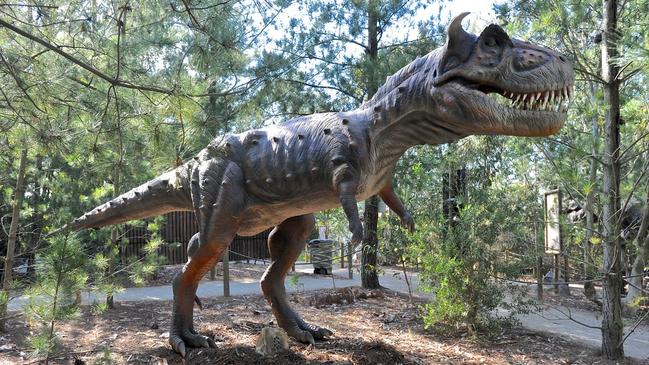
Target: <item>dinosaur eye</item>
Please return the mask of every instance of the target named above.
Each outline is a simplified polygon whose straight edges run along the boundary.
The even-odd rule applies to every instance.
[[[484,44],[489,47],[493,47],[497,46],[497,44],[496,40],[492,37],[488,37],[484,40]]]

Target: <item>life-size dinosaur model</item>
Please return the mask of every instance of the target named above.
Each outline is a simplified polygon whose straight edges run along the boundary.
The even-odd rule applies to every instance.
[[[115,224],[174,211],[195,211],[200,230],[191,240],[188,248],[189,260],[173,281],[174,304],[169,341],[173,349],[184,356],[188,347],[215,347],[213,340],[196,332],[193,326],[193,306],[199,281],[221,256],[236,234],[250,236],[273,226],[268,242],[272,262],[261,279],[261,288],[280,326],[293,338],[306,343],[332,335],[330,331],[307,323],[290,306],[286,296],[284,278],[304,247],[306,238],[314,227],[314,212],[342,205],[348,219],[353,243],[362,240],[363,231],[356,202],[378,194],[408,229],[414,230],[413,219],[393,190],[392,177],[397,160],[410,147],[422,144],[436,145],[455,141],[470,135],[546,136],[557,132],[564,124],[567,100],[571,95],[574,74],[570,62],[554,51],[511,38],[498,25],[488,25],[478,37],[468,33],[460,26],[465,13],[453,19],[449,26],[445,45],[414,61],[389,78],[373,98],[354,111],[316,114],[295,118],[284,123],[217,138],[191,160],[77,218],[68,228],[79,229]]]

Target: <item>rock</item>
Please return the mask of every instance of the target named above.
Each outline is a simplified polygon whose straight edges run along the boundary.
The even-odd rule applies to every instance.
[[[0,346],[0,352],[8,350],[10,350],[14,347],[10,344],[5,344]]]
[[[256,345],[256,352],[264,356],[270,356],[274,354],[288,349],[288,337],[286,333],[283,329],[274,327],[264,327],[262,330],[260,335],[257,340]]]

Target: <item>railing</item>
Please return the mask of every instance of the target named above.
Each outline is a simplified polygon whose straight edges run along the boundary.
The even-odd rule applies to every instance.
[[[190,239],[198,230],[193,212],[173,212],[165,215],[165,221],[160,231],[161,237],[165,244],[158,248],[158,253],[166,258],[166,264],[184,264],[187,260],[187,246]],[[229,261],[266,259],[270,257],[267,245],[267,240],[270,229],[254,236],[246,237],[236,236],[230,247]],[[146,253],[144,247],[152,237],[145,226],[124,225],[124,238],[128,240],[128,244],[124,245],[121,250],[121,259],[124,264],[130,259],[143,257]]]

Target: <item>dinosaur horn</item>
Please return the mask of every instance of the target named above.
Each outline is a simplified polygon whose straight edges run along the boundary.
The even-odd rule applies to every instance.
[[[447,30],[447,37],[446,50],[441,63],[442,72],[445,72],[465,62],[469,57],[472,51],[475,42],[476,36],[465,31],[462,27],[462,21],[470,12],[465,12],[453,18]]]
[[[448,37],[448,43],[450,47],[456,46],[465,42],[473,40],[473,36],[464,30],[462,26],[462,20],[471,13],[465,12],[457,16],[453,19],[448,27],[447,33]]]

